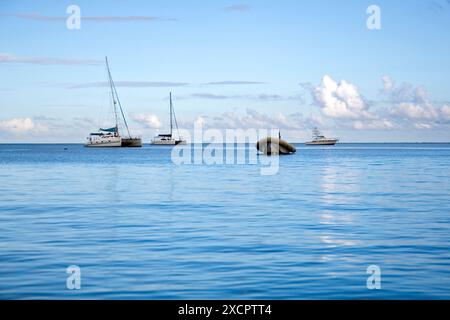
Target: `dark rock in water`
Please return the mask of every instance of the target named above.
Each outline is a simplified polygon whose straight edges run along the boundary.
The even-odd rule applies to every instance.
[[[276,155],[280,154],[282,155],[287,154],[291,154],[296,152],[296,148],[292,145],[281,139],[277,138],[268,137],[258,141],[256,145],[257,150],[267,155]]]

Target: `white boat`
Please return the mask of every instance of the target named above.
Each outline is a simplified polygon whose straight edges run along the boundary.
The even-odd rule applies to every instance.
[[[100,132],[96,133],[91,133],[86,144],[84,145],[87,147],[121,147],[122,143],[122,137],[118,136],[116,132],[113,133],[109,132]]]
[[[334,145],[340,140],[337,138],[327,138],[317,129],[319,128],[314,128],[313,131],[313,136],[311,141],[305,142],[305,145]]]
[[[84,147],[142,147],[142,139],[139,137],[135,137],[131,136],[127,122],[113,81],[110,71],[107,56],[106,58],[106,65],[111,94],[111,98],[115,119],[115,126],[110,128],[104,129],[100,128],[98,132],[91,133],[87,139]],[[123,137],[119,131],[119,117],[121,117],[125,126],[127,135],[126,133]],[[118,110],[120,110],[120,116],[118,111]]]
[[[169,96],[170,104],[170,133],[164,134],[160,134],[156,136],[151,140],[151,144],[154,145],[173,145],[186,144],[186,142],[180,135],[178,130],[178,126],[173,106],[172,100],[172,96],[171,91]],[[175,123],[176,128],[178,136],[178,139],[175,139],[173,133],[173,124]]]

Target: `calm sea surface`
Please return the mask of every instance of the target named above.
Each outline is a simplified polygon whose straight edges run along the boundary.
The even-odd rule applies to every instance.
[[[268,177],[260,174],[261,164],[227,165],[175,165],[171,160],[169,147],[145,146],[141,149],[87,149],[79,145],[0,145],[0,298],[133,299],[271,298],[275,299],[398,298],[450,298],[450,144],[341,144],[334,147],[307,147],[299,145],[296,155],[280,157],[279,173]],[[68,290],[66,269],[70,264],[81,267],[81,290]],[[369,290],[366,285],[367,269],[372,264],[381,268],[381,290]]]

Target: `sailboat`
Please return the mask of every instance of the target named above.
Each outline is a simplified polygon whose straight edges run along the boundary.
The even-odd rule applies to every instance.
[[[91,133],[87,139],[84,147],[142,147],[142,139],[139,137],[135,137],[131,136],[127,122],[112,78],[107,57],[105,57],[109,85],[111,92],[112,104],[115,120],[115,126],[110,128],[100,128],[98,132]],[[126,130],[126,134],[122,135],[119,131],[119,117],[122,117]]]
[[[160,135],[154,137],[151,142],[152,145],[171,145],[186,144],[186,141],[181,137],[179,133],[178,126],[174,110],[172,100],[172,94],[171,91],[169,96],[170,106],[170,133],[166,134],[158,134]],[[173,124],[175,124],[178,136],[178,139],[175,139],[173,133]]]

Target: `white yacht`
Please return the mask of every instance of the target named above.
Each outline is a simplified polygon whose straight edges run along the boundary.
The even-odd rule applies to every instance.
[[[319,128],[314,128],[313,131],[313,136],[311,141],[305,142],[305,145],[334,145],[340,140],[337,138],[327,138],[317,129]]]
[[[99,129],[99,132],[91,133],[87,139],[88,140],[85,145],[87,147],[122,147],[122,138],[118,135],[118,131],[117,126],[109,129]],[[115,131],[109,131],[113,129]]]
[[[91,133],[87,139],[84,147],[142,147],[142,139],[139,137],[135,137],[131,136],[125,116],[111,75],[107,57],[106,58],[106,66],[111,93],[111,98],[115,121],[115,126],[113,127],[104,129],[100,128],[98,132]],[[126,134],[122,135],[119,131],[119,117],[122,117],[126,130]]]
[[[178,130],[178,126],[173,106],[172,100],[172,96],[171,91],[169,96],[170,104],[170,133],[164,134],[160,134],[156,136],[151,140],[151,144],[154,145],[171,145],[186,144],[186,142],[180,135]],[[173,133],[173,127],[174,123],[177,131],[178,139],[175,139]]]

